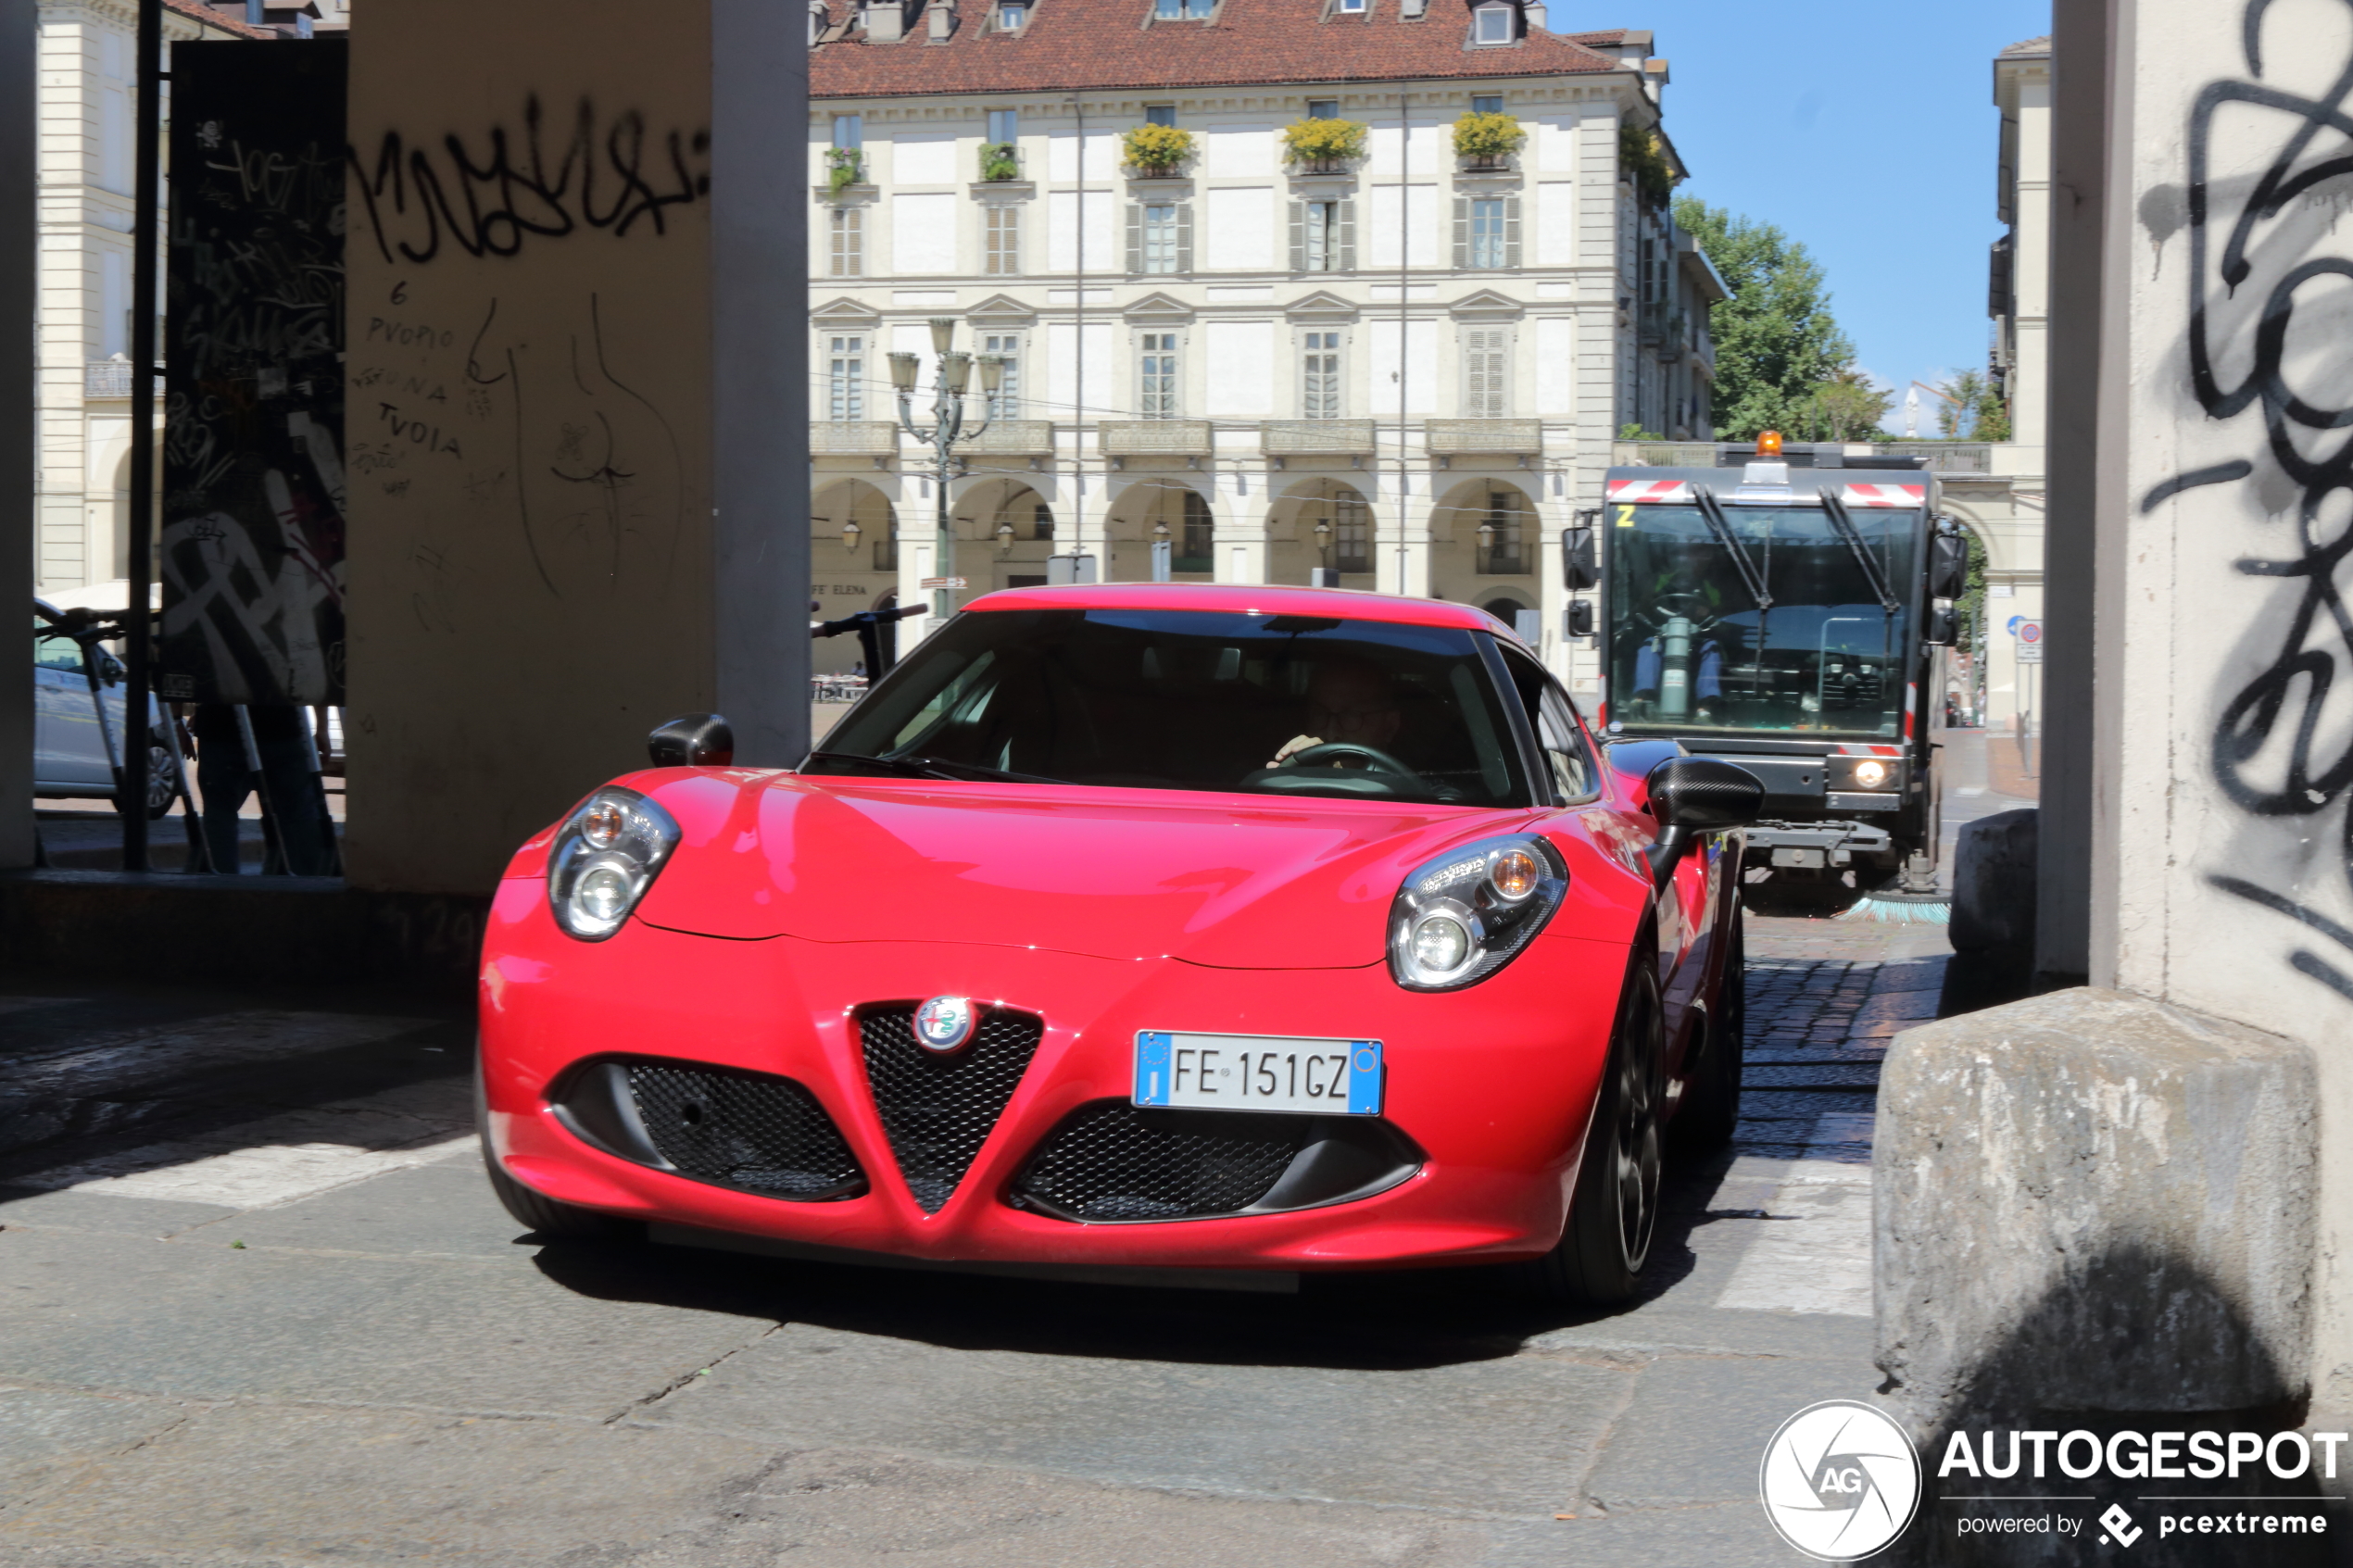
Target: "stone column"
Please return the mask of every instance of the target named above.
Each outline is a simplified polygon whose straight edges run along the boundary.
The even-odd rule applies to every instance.
[[[36,20],[34,0],[0,0],[0,331],[6,345],[0,355],[0,429],[14,433],[0,448],[0,594],[21,607],[31,597],[36,506],[33,445],[37,230],[36,171]],[[32,779],[33,690],[31,679],[19,677],[0,686],[0,867],[28,866],[33,858]]]
[[[807,747],[808,493],[805,325],[798,307],[805,278],[805,17],[754,0],[686,0],[660,16],[623,0],[409,0],[357,18],[352,43],[348,308],[350,511],[349,877],[359,886],[434,892],[487,891],[510,850],[603,779],[643,764],[646,732],[682,711],[719,710],[735,723],[739,762],[784,766]]]

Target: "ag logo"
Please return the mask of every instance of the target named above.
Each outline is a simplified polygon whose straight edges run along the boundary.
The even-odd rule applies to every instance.
[[[1909,1524],[1919,1499],[1922,1480],[1915,1446],[1901,1425],[1876,1406],[1835,1399],[1808,1407],[1783,1424],[1768,1443],[1760,1470],[1760,1497],[1771,1524],[1786,1542],[1804,1554],[1820,1561],[1853,1561],[1871,1556],[1894,1542]]]

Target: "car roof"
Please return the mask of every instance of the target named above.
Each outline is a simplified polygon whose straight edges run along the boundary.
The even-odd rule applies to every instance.
[[[1354,590],[1287,585],[1159,583],[1107,583],[1011,588],[984,595],[963,608],[975,612],[1023,609],[1168,609],[1326,617],[1482,631],[1517,640],[1515,631],[1478,607],[1439,599],[1420,599]]]

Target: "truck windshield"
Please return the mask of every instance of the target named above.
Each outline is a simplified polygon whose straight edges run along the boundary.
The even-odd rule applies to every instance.
[[[1056,608],[964,612],[925,641],[824,739],[803,771],[1486,806],[1523,806],[1531,797],[1482,633],[1344,618],[1175,609]]]
[[[1735,560],[1696,507],[1644,505],[1613,508],[1608,544],[1610,595],[1608,717],[1629,729],[1791,731],[1884,737],[1900,734],[1918,511],[1858,508],[1848,514],[1900,607],[1888,612],[1844,540],[1820,508],[1727,507],[1725,520],[1766,583],[1773,604],[1762,614]]]

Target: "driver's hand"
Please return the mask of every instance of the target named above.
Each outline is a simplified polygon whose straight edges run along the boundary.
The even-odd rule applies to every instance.
[[[1280,747],[1267,767],[1282,767],[1290,757],[1305,749],[1324,744],[1320,737],[1304,734],[1301,734],[1293,737]]]

